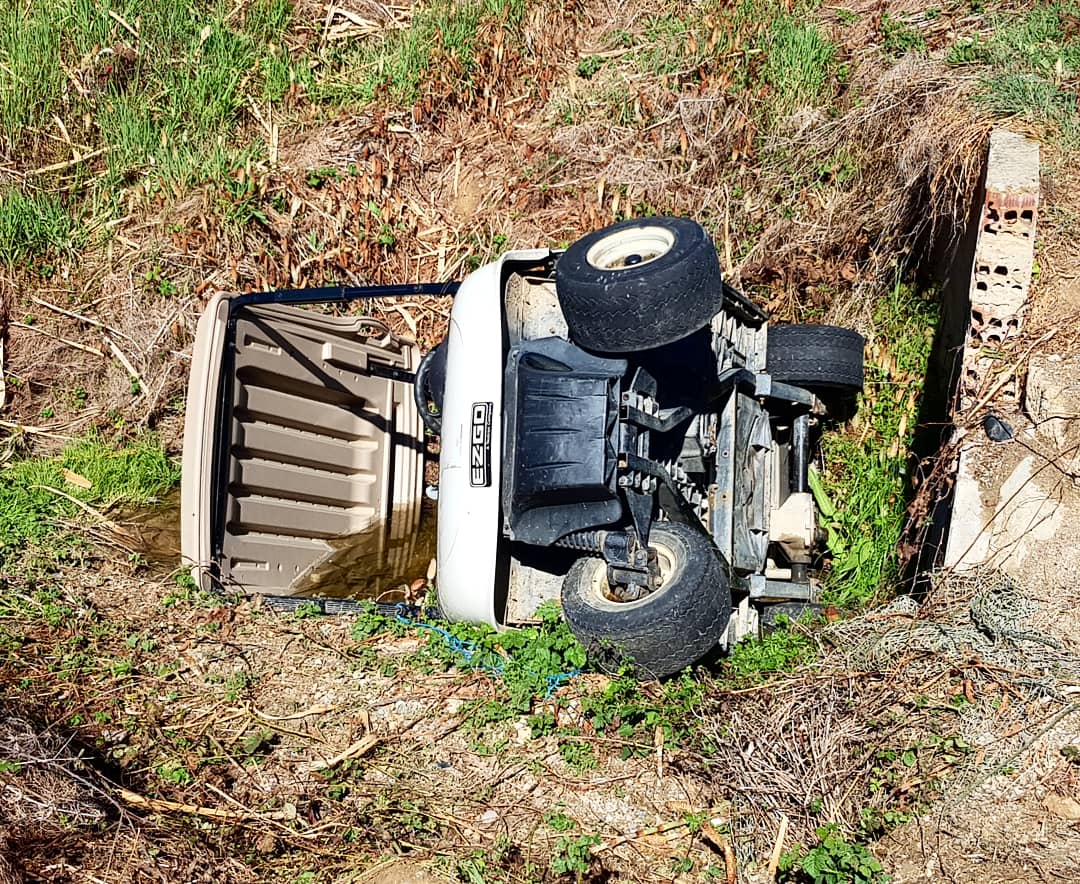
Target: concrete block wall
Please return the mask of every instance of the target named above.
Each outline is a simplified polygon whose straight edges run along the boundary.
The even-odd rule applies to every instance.
[[[970,325],[963,360],[960,389],[960,412],[977,402],[989,374],[997,363],[992,352],[1019,331],[1031,283],[1039,196],[1039,144],[1007,130],[997,129],[991,132],[981,221],[977,239],[970,289]],[[1015,400],[1019,392],[1013,380],[1000,393]]]
[[[970,413],[994,387],[993,371],[1002,365],[994,354],[1021,329],[1031,283],[1039,199],[1039,145],[1010,130],[998,129],[991,132],[985,180],[984,196],[969,287],[970,319],[962,356],[955,424],[961,427],[967,418],[979,417]],[[958,458],[948,539],[943,564],[961,571],[980,565],[991,557],[1002,528],[997,507],[998,489],[982,488],[973,468],[974,449],[982,442],[972,435],[965,439]],[[995,401],[1018,401],[1020,392],[1014,376],[995,393]]]

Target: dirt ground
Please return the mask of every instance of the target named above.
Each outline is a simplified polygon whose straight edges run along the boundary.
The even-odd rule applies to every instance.
[[[477,703],[506,701],[498,679],[426,656],[435,638],[418,627],[357,639],[352,618],[309,618],[246,601],[221,604],[177,587],[173,565],[133,559],[129,524],[125,537],[82,526],[96,546],[49,581],[66,613],[57,620],[36,595],[44,581],[30,568],[2,576],[5,591],[27,608],[0,618],[12,636],[0,674],[0,758],[22,758],[21,769],[0,768],[0,881],[536,881],[568,876],[594,881],[765,881],[774,849],[813,843],[817,827],[833,823],[852,833],[870,816],[878,853],[896,882],[1074,880],[1080,879],[1080,748],[1071,665],[1080,648],[1074,584],[1060,561],[1076,555],[1074,522],[1009,573],[1040,607],[1024,616],[1060,648],[1052,666],[1019,638],[1023,660],[1053,669],[1060,694],[1040,697],[1023,665],[986,664],[974,646],[852,662],[842,641],[821,634],[818,664],[753,685],[710,674],[682,711],[685,733],[668,745],[658,724],[623,735],[581,721],[582,700],[612,686],[607,675],[580,676],[534,710],[577,732],[534,736],[526,714],[478,724]],[[179,452],[191,343],[200,312],[214,291],[455,279],[503,247],[559,245],[627,213],[656,210],[701,217],[715,237],[727,277],[781,318],[833,318],[872,332],[872,299],[891,285],[897,253],[913,254],[962,215],[975,189],[990,122],[961,101],[971,85],[938,58],[953,33],[969,26],[966,9],[923,22],[932,55],[859,62],[883,8],[905,14],[915,3],[849,4],[864,20],[847,31],[831,6],[821,12],[855,78],[843,88],[864,97],[833,117],[793,114],[763,148],[747,106],[731,98],[723,65],[676,68],[663,79],[607,64],[590,80],[576,73],[584,58],[620,58],[612,34],[645,32],[649,4],[600,2],[537,4],[525,26],[530,51],[507,49],[485,55],[478,94],[458,100],[443,83],[431,108],[321,112],[283,122],[276,160],[252,171],[267,202],[264,221],[238,230],[222,221],[213,191],[196,187],[174,198],[130,196],[131,212],[48,279],[18,268],[0,274],[5,309],[3,425],[10,453],[50,453],[91,428],[157,434],[172,453]],[[1080,166],[1074,153],[1046,151],[1038,274],[1021,337],[1007,350],[1021,376],[1031,354],[1075,354],[1080,302]],[[373,309],[426,348],[442,338],[449,300],[414,297]],[[871,615],[868,624],[962,622],[973,589],[918,613]],[[837,183],[836,149],[854,143],[868,172],[853,185]],[[375,241],[360,208],[375,200],[396,234],[392,246]],[[1080,513],[1074,486],[1055,484],[1063,511]],[[1026,423],[1018,404],[993,403],[1020,431]],[[819,170],[808,185],[791,183],[792,166]],[[640,702],[671,698],[653,684]],[[311,20],[321,24],[324,4],[311,3]]]

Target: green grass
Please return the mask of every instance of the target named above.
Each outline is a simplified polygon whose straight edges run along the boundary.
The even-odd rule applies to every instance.
[[[92,483],[85,500],[99,506],[121,503],[142,504],[152,502],[173,487],[179,479],[179,469],[167,457],[157,440],[151,437],[144,437],[124,447],[116,447],[97,435],[93,434],[79,439],[66,448],[60,459],[61,466],[80,475]]]
[[[836,49],[814,24],[800,21],[788,15],[781,15],[773,21],[768,36],[766,60],[761,73],[762,80],[771,87],[775,111],[782,113],[789,112],[800,107],[818,105],[835,68]]]
[[[897,577],[896,545],[903,525],[909,451],[917,421],[917,411],[938,312],[936,300],[897,281],[890,294],[878,300],[874,316],[877,340],[886,347],[892,363],[888,370],[868,359],[866,365],[866,389],[861,399],[857,421],[841,433],[827,433],[822,440],[823,459],[828,471],[823,477],[812,471],[811,484],[822,515],[822,527],[827,531],[831,565],[826,578],[826,600],[844,608],[866,603]]]
[[[1080,13],[1080,4],[1072,1],[1041,4],[1023,12],[1000,12],[990,18],[991,34],[986,38],[961,38],[948,49],[946,58],[951,64],[968,66],[980,70],[979,85],[975,98],[977,104],[997,117],[1017,117],[1041,126],[1070,140],[1080,136],[1076,91],[1080,78],[1080,36],[1074,24]]]
[[[258,42],[274,45],[280,45],[293,18],[293,0],[256,0],[248,7],[243,28]]]
[[[26,129],[41,126],[49,111],[60,95],[64,82],[63,72],[57,62],[60,52],[61,30],[42,7],[34,8],[17,1],[6,4],[7,9],[0,13],[0,148],[9,147],[20,141]]]
[[[437,64],[454,78],[456,91],[470,91],[473,87],[472,77],[476,69],[479,31],[485,23],[499,23],[510,31],[519,24],[527,7],[527,0],[436,0],[417,7],[409,27],[353,43],[339,51],[334,49],[324,57],[330,74],[310,84],[316,100],[367,104],[381,97],[398,106],[409,106],[420,98],[423,84]]]
[[[783,113],[802,105],[814,105],[825,97],[827,83],[836,74],[836,48],[807,17],[814,4],[799,1],[792,7],[777,0],[744,0],[735,4],[696,3],[685,14],[665,13],[646,16],[640,33],[619,33],[615,48],[630,48],[636,68],[645,73],[668,76],[671,88],[680,89],[709,75],[722,77],[733,92],[765,86],[770,93],[770,107]]]
[[[58,202],[5,197],[0,209],[0,259],[10,264],[54,249],[79,246],[85,235],[74,236],[84,216],[101,223],[130,210],[123,191],[172,200],[197,187],[208,186],[227,222],[237,227],[265,218],[251,170],[269,160],[261,126],[253,123],[252,103],[262,110],[294,94],[300,117],[323,105],[363,106],[376,100],[407,107],[420,98],[432,77],[446,76],[455,95],[470,94],[486,27],[504,28],[512,35],[527,9],[527,0],[432,0],[417,6],[407,27],[296,50],[295,13],[291,0],[257,0],[247,5],[217,0],[12,0],[0,9],[0,153],[40,167],[71,160],[73,150],[63,145],[58,118],[81,153],[102,151],[96,160],[74,164],[62,188],[71,220],[66,226],[57,219]],[[109,13],[138,28],[138,40]]]
[[[160,0],[150,5],[137,0],[60,0],[56,2],[14,2],[0,17],[0,128],[6,150],[13,151],[50,126],[54,112],[72,120],[72,112],[89,112],[109,147],[130,148],[138,131],[147,134],[141,146],[148,157],[151,144],[164,150],[186,141],[193,150],[234,122],[244,103],[240,85],[253,78],[260,47],[253,35],[224,24],[230,5],[202,0]],[[117,43],[134,48],[134,38],[110,17],[110,11],[139,26],[139,57],[127,64],[109,53]],[[274,30],[260,20],[254,31],[265,38]],[[289,5],[279,2],[274,5],[279,23]],[[69,82],[65,68],[80,82],[87,96]]]
[[[78,227],[59,200],[50,195],[29,193],[18,189],[12,189],[0,195],[0,262],[10,267],[24,262],[35,256],[69,253],[79,242],[81,237]]]
[[[1052,2],[1038,5],[1020,15],[999,14],[994,20],[994,32],[989,44],[991,61],[1004,66],[1015,61],[1046,76],[1054,75],[1059,65],[1075,76],[1080,68],[1080,38],[1074,21],[1080,14],[1080,4],[1073,2]]]
[[[171,29],[166,21],[159,21],[160,51],[169,63],[159,68],[151,62],[137,70],[126,87],[107,90],[96,106],[96,118],[102,138],[108,146],[109,182],[117,185],[145,178],[167,184],[190,185],[206,181],[223,181],[233,169],[242,168],[251,149],[260,147],[257,137],[251,147],[233,146],[232,137],[243,116],[247,100],[256,87],[266,46],[259,46],[250,35],[230,29],[217,17],[202,25],[197,18]]]
[[[59,457],[23,459],[10,464],[0,471],[0,563],[19,551],[25,544],[62,544],[67,533],[57,528],[57,520],[77,519],[84,514],[76,501],[98,508],[121,503],[148,503],[168,491],[179,481],[179,470],[168,458],[158,442],[153,437],[144,437],[122,447],[113,445],[94,433],[71,443]],[[68,481],[65,470],[89,482],[89,488],[80,487],[82,483]]]
[[[983,78],[978,103],[997,117],[1018,117],[1037,123],[1052,126],[1067,134],[1073,134],[1076,130],[1077,100],[1075,94],[1065,90],[1053,82],[1034,73],[1003,73],[995,76]]]
[[[264,144],[245,127],[248,102],[280,97],[295,78],[280,43],[293,15],[288,0],[259,0],[238,17],[233,4],[211,0],[159,0],[151,5],[138,0],[17,0],[0,9],[0,155],[18,156],[24,164],[44,166],[69,160],[74,152],[102,151],[98,160],[75,164],[62,188],[70,219],[64,224],[58,200],[8,194],[0,207],[0,259],[9,264],[49,251],[79,246],[86,235],[79,232],[83,215],[105,221],[122,213],[122,191],[135,185],[148,195],[164,191],[175,197],[191,187],[209,184],[224,195],[225,204],[240,203],[235,219],[243,222],[259,216],[246,208],[248,194],[236,195],[238,171],[267,156]],[[110,16],[110,11],[139,30],[138,40]],[[63,147],[58,121],[71,133],[73,148]]]
[[[705,56],[701,50],[706,35],[701,28],[698,19],[692,14],[685,17],[670,13],[647,16],[644,22],[644,31],[637,40],[634,56],[638,70],[656,75],[674,74],[682,70],[691,69],[701,62]],[[698,45],[698,52],[691,52],[689,42],[692,37]],[[631,40],[628,34],[626,40]]]

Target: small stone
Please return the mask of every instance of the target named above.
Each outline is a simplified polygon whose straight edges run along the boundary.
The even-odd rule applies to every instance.
[[[1047,810],[1055,816],[1068,821],[1080,821],[1080,802],[1071,797],[1051,794],[1044,799],[1043,803]]]
[[[997,443],[1007,442],[1012,440],[1014,436],[1014,431],[1011,425],[993,413],[988,413],[984,419],[983,424],[983,428],[988,438]]]

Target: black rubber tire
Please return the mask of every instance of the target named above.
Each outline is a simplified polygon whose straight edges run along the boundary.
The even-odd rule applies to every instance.
[[[601,558],[579,558],[571,567],[562,586],[562,611],[571,630],[593,658],[610,658],[612,651],[633,660],[643,678],[659,678],[676,673],[699,661],[717,646],[727,628],[733,605],[727,573],[717,549],[701,531],[680,523],[662,522],[653,524],[650,534],[650,546],[667,549],[673,561],[666,581],[658,589],[636,602],[613,602],[602,595],[600,590],[606,583],[606,563]]]
[[[558,260],[555,273],[558,296],[573,342],[587,349],[600,352],[621,353],[654,348],[679,340],[706,326],[721,308],[723,296],[720,266],[712,239],[700,224],[687,218],[660,216],[623,221],[590,234],[576,241]],[[604,243],[616,238],[626,239],[647,230],[660,228],[671,241],[666,250],[639,263],[614,262],[620,266],[597,266],[610,263],[596,258],[604,254]]]
[[[444,340],[422,358],[416,371],[413,386],[414,401],[426,429],[436,436],[441,434],[441,422],[447,366],[447,341]],[[435,406],[433,411],[428,403]]]
[[[769,327],[766,356],[766,371],[777,381],[805,388],[812,392],[852,398],[862,391],[864,382],[864,339],[859,333],[846,328],[824,325],[777,325]]]

